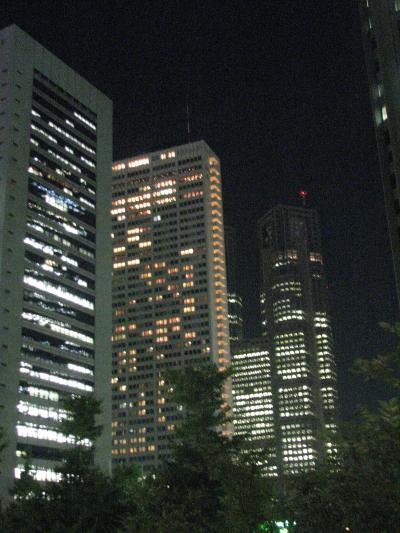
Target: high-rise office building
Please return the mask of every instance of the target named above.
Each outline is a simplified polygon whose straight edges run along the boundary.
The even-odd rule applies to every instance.
[[[166,369],[179,369],[189,364],[212,361],[224,369],[230,362],[225,265],[224,234],[220,166],[218,158],[203,140],[114,162],[112,173],[113,301],[113,463],[138,462],[146,472],[168,455],[168,439],[180,414],[168,400],[163,373]]]
[[[238,292],[237,275],[237,238],[236,233],[233,227],[225,225],[225,241],[226,263],[228,302],[229,334],[231,342],[241,340],[243,336],[242,300]]]
[[[278,469],[276,457],[276,443],[274,415],[275,411],[272,384],[272,375],[271,360],[268,343],[265,337],[231,342],[231,353],[233,373],[232,379],[233,415],[233,422],[234,434],[245,438],[250,442],[254,450],[265,453],[263,460],[263,470],[266,475],[274,477],[278,476]]]
[[[362,32],[370,90],[370,95],[376,136],[388,227],[393,259],[398,301],[400,305],[400,72],[399,68],[400,48],[400,35],[399,31],[400,17],[400,0],[360,0],[360,7],[362,26]]]
[[[111,333],[111,253],[109,205],[111,192],[110,182],[112,114],[111,101],[15,25],[0,32],[0,378],[0,425],[5,430],[7,446],[2,455],[0,485],[1,496],[6,497],[15,475],[19,476],[28,452],[31,459],[35,476],[41,480],[55,480],[54,463],[60,459],[62,450],[72,442],[58,431],[58,423],[66,414],[59,404],[63,397],[93,393],[104,402],[101,422],[105,428],[96,446],[96,461],[105,470],[109,469],[111,453],[110,417]]]
[[[276,451],[279,474],[290,474],[313,468],[318,459],[331,451],[329,432],[336,429],[337,400],[336,371],[332,345],[332,338],[326,299],[326,285],[321,248],[320,227],[317,213],[311,209],[278,205],[259,220],[258,229],[261,258],[261,266],[263,318],[263,330],[269,346],[274,408]]]

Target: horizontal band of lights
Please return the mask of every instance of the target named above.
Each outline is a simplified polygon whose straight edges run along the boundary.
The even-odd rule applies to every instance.
[[[40,250],[44,253],[50,255],[57,255],[61,260],[74,266],[78,267],[79,265],[78,261],[67,256],[63,252],[63,250],[52,245],[39,240],[30,236],[24,237],[24,243],[36,249]],[[75,246],[75,250],[80,254],[85,255],[91,258],[94,258],[94,254],[85,248]],[[64,238],[61,245],[71,246],[72,247],[71,243],[67,244],[68,240],[67,242]]]
[[[31,397],[38,398],[49,401],[58,402],[60,398],[59,393],[52,390],[42,388],[30,385],[28,386],[20,385],[19,390],[19,394],[26,394]]]
[[[31,364],[21,361],[20,372],[23,374],[29,375],[30,377],[39,379],[41,380],[75,389],[81,390],[89,392],[93,391],[93,386],[73,379],[61,377],[44,371],[35,370]]]
[[[43,482],[43,481],[50,482],[57,482],[61,481],[62,475],[49,468],[39,467],[30,467],[30,474],[35,480]],[[25,472],[25,465],[19,464],[14,470],[14,475],[16,479],[20,479],[23,472]]]
[[[17,430],[17,434],[19,437],[28,438],[51,441],[59,443],[66,443],[73,444],[76,442],[76,438],[72,435],[67,436],[60,432],[45,426],[40,426],[28,423],[24,424],[17,424],[16,428]],[[87,439],[83,439],[85,440],[80,441],[81,444],[88,447],[91,446],[91,442]]]
[[[53,319],[34,313],[23,311],[22,315],[21,315],[23,319],[33,323],[38,326],[42,327],[46,327],[55,332],[90,344],[94,344],[94,339],[93,337],[79,332],[73,329],[67,324],[61,321]]]
[[[89,127],[93,130],[96,131],[96,125],[87,119],[79,113],[75,111],[74,110],[73,115],[77,118],[83,123]]]
[[[28,285],[66,300],[74,303],[82,307],[93,310],[95,305],[90,301],[74,294],[63,287],[49,281],[44,280],[40,280],[26,274],[23,279],[24,283]]]
[[[120,163],[113,165],[112,170],[114,171],[118,171],[123,170],[126,168],[135,168],[141,166],[147,165],[150,163],[150,159],[147,157],[143,157],[145,158],[142,158],[131,160],[127,163]]]
[[[18,412],[24,415],[46,419],[53,420],[57,422],[60,422],[68,416],[67,411],[48,406],[44,406],[32,404],[26,401],[20,401],[17,406]]]

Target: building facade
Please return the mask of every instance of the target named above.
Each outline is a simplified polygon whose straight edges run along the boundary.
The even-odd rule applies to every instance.
[[[0,494],[5,498],[15,476],[19,476],[28,452],[36,479],[55,480],[54,464],[61,458],[61,451],[74,439],[63,436],[56,427],[66,414],[59,405],[65,396],[93,393],[103,401],[103,413],[99,422],[105,427],[96,447],[96,461],[106,471],[110,470],[110,410],[111,255],[109,204],[111,193],[109,171],[111,165],[112,103],[105,96],[16,26],[10,26],[0,32],[0,363],[0,426],[4,428],[7,445],[1,461]]]
[[[221,368],[226,368],[230,361],[221,180],[219,159],[203,140],[115,162],[113,166],[112,204],[113,270],[113,393],[113,463],[137,462],[147,472],[169,454],[168,439],[180,415],[167,398],[163,371],[206,361],[213,361]]]
[[[275,478],[278,474],[278,470],[276,454],[276,442],[274,414],[275,410],[272,383],[272,373],[270,353],[268,343],[265,337],[231,342],[231,353],[233,374],[232,379],[233,417],[234,434],[247,439],[254,450],[265,454],[262,458],[264,474]]]
[[[332,345],[332,337],[326,299],[326,285],[321,248],[320,227],[317,213],[310,209],[277,205],[258,221],[258,233],[261,261],[263,332],[269,347],[274,411],[276,454],[279,475],[294,474],[314,467],[319,458],[332,451],[329,432],[336,429],[337,399],[336,370]]]
[[[399,68],[400,56],[400,36],[399,32],[400,16],[400,0],[359,0],[363,40],[369,84],[372,109],[384,195],[386,215],[392,252],[397,293],[397,298],[400,305],[400,72]]]
[[[229,334],[231,342],[241,340],[243,337],[243,324],[242,299],[238,292],[237,273],[237,238],[236,233],[233,227],[225,225],[225,241],[226,263],[227,280],[228,302]]]

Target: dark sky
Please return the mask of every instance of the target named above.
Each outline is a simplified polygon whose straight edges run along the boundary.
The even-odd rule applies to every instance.
[[[192,138],[205,140],[221,158],[223,173],[225,220],[237,229],[241,289],[245,302],[247,335],[257,332],[258,310],[258,261],[256,245],[256,220],[278,202],[297,203],[297,190],[303,188],[309,191],[309,205],[318,208],[322,221],[323,245],[328,278],[343,411],[347,417],[356,403],[373,399],[377,392],[365,387],[349,371],[352,361],[358,356],[370,356],[388,347],[391,341],[376,324],[382,320],[393,321],[397,315],[393,277],[361,39],[356,0],[259,0],[170,1],[132,0],[6,1],[1,6],[0,27],[16,23],[110,97],[114,103],[114,159],[186,142],[186,102],[190,104]]]

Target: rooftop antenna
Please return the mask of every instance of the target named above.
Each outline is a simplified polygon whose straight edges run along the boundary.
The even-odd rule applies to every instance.
[[[186,110],[187,128],[187,142],[189,143],[191,142],[191,138],[190,119],[190,110],[188,100],[186,104]]]
[[[305,207],[306,207],[306,201],[308,194],[308,192],[304,190],[300,190],[299,193],[298,193],[302,201],[302,206]]]

